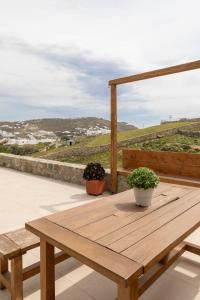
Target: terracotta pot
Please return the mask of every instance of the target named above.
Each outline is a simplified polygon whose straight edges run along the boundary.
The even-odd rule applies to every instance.
[[[105,180],[87,180],[86,183],[86,188],[87,194],[92,195],[99,195],[103,194],[103,193],[105,189]]]

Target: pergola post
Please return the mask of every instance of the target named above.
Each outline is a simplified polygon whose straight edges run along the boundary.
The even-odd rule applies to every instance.
[[[112,193],[116,193],[117,189],[117,87],[114,83],[114,85],[111,85],[111,174],[110,189]]]

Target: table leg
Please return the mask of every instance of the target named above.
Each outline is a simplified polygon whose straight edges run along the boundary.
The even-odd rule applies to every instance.
[[[118,300],[137,300],[139,299],[138,292],[138,285],[136,281],[135,283],[134,283],[130,286],[126,287],[119,285],[118,286]]]
[[[41,292],[41,300],[55,300],[55,277],[54,256],[54,246],[51,245],[44,240],[41,239],[40,244],[40,258],[41,264],[40,268]]]

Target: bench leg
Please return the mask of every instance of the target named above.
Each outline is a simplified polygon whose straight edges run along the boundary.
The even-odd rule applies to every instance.
[[[138,292],[138,283],[136,282],[134,283],[133,284],[133,285],[126,287],[119,285],[118,288],[118,300],[137,300],[139,299]]]
[[[6,259],[0,259],[0,274],[2,274],[2,275],[8,271],[8,260]],[[0,282],[0,289],[4,289],[5,287],[1,281]]]
[[[41,290],[41,300],[55,300],[55,279],[54,252],[54,247],[48,243],[44,240],[41,239],[40,244],[40,263],[41,261],[40,270]]]
[[[11,259],[11,297],[12,300],[23,300],[23,278],[22,267],[23,269],[22,262],[22,255]]]

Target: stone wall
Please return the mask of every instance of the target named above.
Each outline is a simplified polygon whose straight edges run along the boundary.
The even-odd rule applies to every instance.
[[[84,169],[84,165],[73,164],[65,163],[43,159],[14,155],[0,153],[0,166],[9,168],[24,172],[42,176],[48,177],[65,181],[78,184],[83,184],[84,182],[82,178],[83,171]]]
[[[100,153],[107,151],[110,149],[110,145],[108,144],[109,145],[105,145],[93,147],[79,147],[71,149],[67,148],[66,150],[59,151],[55,153],[50,154],[43,156],[43,158],[48,159],[58,160],[60,159],[69,157],[74,156],[85,156]]]
[[[186,136],[196,138],[200,138],[200,131],[192,131],[184,130],[180,130],[180,134]]]
[[[0,167],[10,168],[15,170],[51,178],[76,184],[84,185],[84,181],[82,177],[85,166],[83,165],[59,162],[51,160],[34,158],[8,154],[0,153]],[[125,178],[122,176],[118,176],[118,180],[119,190],[117,191],[122,191],[128,188],[126,184]],[[106,170],[106,189],[109,190],[110,170]]]

